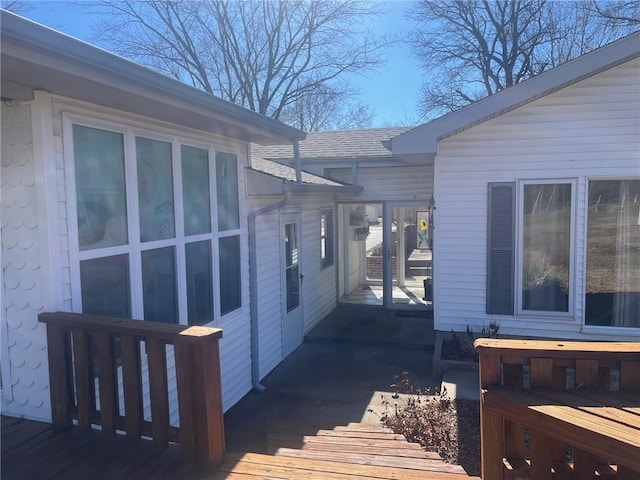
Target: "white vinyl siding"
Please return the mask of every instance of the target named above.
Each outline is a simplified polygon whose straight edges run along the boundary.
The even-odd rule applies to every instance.
[[[640,114],[639,76],[640,60],[635,59],[452,136],[439,142],[435,168],[436,199],[434,281],[435,294],[434,311],[436,330],[462,330],[468,325],[488,325],[492,320],[501,323],[501,333],[545,337],[596,338],[582,332],[584,308],[586,188],[589,178],[638,178],[640,174],[638,134]],[[564,319],[533,316],[486,315],[487,189],[489,183],[555,179],[576,181],[575,270],[573,277],[575,298],[573,316]],[[616,337],[610,330],[610,337],[599,331],[599,339]]]
[[[274,235],[280,228],[280,218],[279,211],[275,211],[256,217],[257,263],[257,307],[260,361],[260,378],[264,377],[283,360],[282,339],[282,318],[285,312],[282,302],[282,281],[283,269],[280,254],[279,235]],[[301,301],[304,321],[305,334],[336,307],[336,277],[335,264],[324,269],[319,256],[320,246],[320,212],[322,208],[335,208],[332,204],[320,199],[310,199],[300,200],[294,198],[284,211],[296,210],[301,212],[302,220],[301,257],[300,272],[303,276]],[[274,199],[263,199],[251,198],[252,209],[256,210],[274,203]]]
[[[359,203],[387,201],[414,201],[427,203],[433,192],[433,166],[429,165],[412,167],[401,164],[396,167],[358,167],[358,185],[364,187],[363,192],[356,198]],[[332,169],[328,171],[330,177],[342,182],[351,183],[352,179],[352,169]],[[352,198],[347,200],[353,202]]]

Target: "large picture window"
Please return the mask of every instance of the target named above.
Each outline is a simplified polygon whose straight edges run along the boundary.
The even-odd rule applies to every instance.
[[[135,136],[127,130],[114,131],[69,123],[72,139],[75,179],[77,244],[75,256],[82,311],[86,313],[123,316],[170,323],[206,324],[241,307],[240,234],[237,159],[234,153],[217,151],[213,148],[183,144],[178,140]],[[130,186],[125,172],[136,173]],[[132,216],[131,207],[138,213]],[[136,145],[128,150],[125,145]]]
[[[591,326],[628,327],[640,328],[640,180],[595,180],[589,182],[586,250],[586,303],[585,324]]]

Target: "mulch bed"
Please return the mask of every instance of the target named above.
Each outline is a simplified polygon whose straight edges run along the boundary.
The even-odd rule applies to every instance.
[[[456,417],[458,436],[458,454],[457,463],[461,465],[469,475],[476,476],[480,476],[481,472],[481,453],[480,430],[480,407],[479,402],[467,400],[457,400],[456,405],[457,413]]]

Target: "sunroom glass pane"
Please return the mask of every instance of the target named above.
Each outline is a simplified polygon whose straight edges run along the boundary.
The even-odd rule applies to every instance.
[[[233,236],[229,237],[219,238],[220,276],[219,282],[220,290],[221,314],[226,314],[240,307],[241,305],[241,288],[240,265],[240,247],[239,236]]]
[[[142,242],[171,238],[175,238],[174,196],[173,191],[172,154],[170,143],[138,137],[136,143],[140,229],[140,238]]]
[[[142,264],[144,319],[167,323],[178,323],[176,276],[175,247],[166,247],[158,249],[148,250],[141,253]]]
[[[524,190],[522,297],[522,310],[568,312],[569,270],[571,223],[571,208],[572,204],[570,184],[543,184],[539,185],[525,185]]]
[[[82,309],[83,313],[131,318],[130,303],[129,267],[128,256],[124,254],[81,261],[80,266]]]
[[[209,240],[185,244],[187,284],[188,323],[192,325],[200,325],[214,321],[213,314],[213,294],[212,271],[211,244]]]
[[[82,126],[73,125],[73,134],[76,189],[78,236],[79,250],[86,250],[127,244],[127,218],[125,187],[124,158],[124,142],[122,134]]]
[[[182,172],[183,195],[184,213],[184,226],[186,235],[193,235],[211,232],[210,186],[209,183],[209,163],[207,150],[186,146],[181,146]]]
[[[608,180],[606,181],[590,181],[589,186],[588,209],[586,302],[585,321],[586,325],[620,327],[640,327],[640,246],[640,180]]]
[[[238,188],[237,159],[235,155],[223,153],[216,153],[216,179],[217,193],[218,227],[220,231],[225,231],[239,228],[239,211]]]

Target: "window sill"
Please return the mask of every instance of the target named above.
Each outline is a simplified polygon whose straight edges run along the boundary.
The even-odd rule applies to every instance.
[[[588,335],[597,335],[601,336],[603,335],[620,337],[620,341],[640,341],[640,328],[630,327],[600,326],[583,326],[581,333]]]
[[[514,315],[515,320],[531,321],[532,320],[550,323],[561,321],[562,322],[570,323],[571,322],[576,323],[580,320],[572,314],[560,312],[559,313],[543,312],[545,311],[535,312],[519,312]]]

